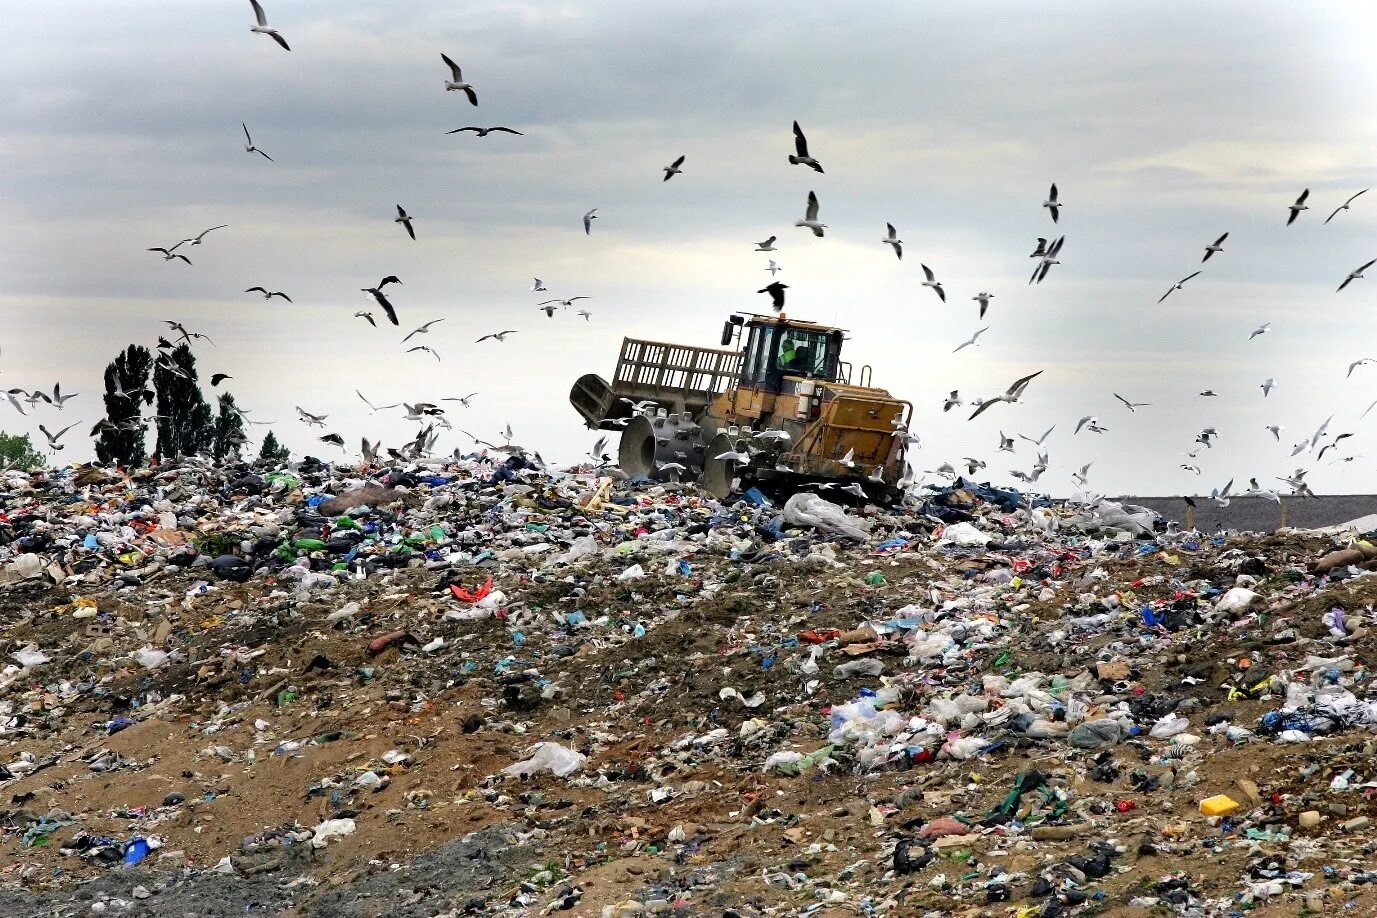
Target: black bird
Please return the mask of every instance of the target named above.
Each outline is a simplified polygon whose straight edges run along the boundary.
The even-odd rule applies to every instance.
[[[211,381],[212,387],[218,386],[219,383],[227,379],[234,379],[231,375],[220,373],[212,374]]]
[[[469,131],[475,132],[477,137],[486,137],[489,133],[496,132],[503,132],[519,136],[525,136],[522,132],[503,126],[484,127],[470,126],[466,126],[455,130],[447,131],[446,134],[452,134]]]
[[[777,281],[758,291],[758,293],[767,293],[771,296],[773,309],[778,313],[783,310],[785,302],[785,291],[789,285]]]
[[[331,433],[317,438],[322,442],[337,446],[343,450],[345,445],[343,438],[339,435],[335,433]]]
[[[386,314],[390,322],[395,326],[399,324],[394,307],[382,292],[380,288],[382,284],[378,287],[372,288],[360,288],[365,292],[371,295]],[[371,315],[364,313],[364,317],[370,321],[370,324],[375,324],[372,319]],[[383,284],[390,280],[396,280],[393,278],[385,278]]]

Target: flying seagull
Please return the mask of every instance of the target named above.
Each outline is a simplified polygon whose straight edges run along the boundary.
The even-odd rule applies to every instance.
[[[978,318],[983,318],[989,306],[989,301],[994,298],[994,294],[982,291],[970,299],[979,303],[979,313]]]
[[[504,342],[507,335],[517,333],[517,330],[505,330],[495,333],[488,334],[477,339],[475,343],[480,343],[485,340],[492,339],[498,340],[500,342]]]
[[[441,358],[437,351],[426,345],[418,345],[407,349],[407,353],[422,351],[429,353],[439,362]]]
[[[406,212],[399,203],[396,207],[398,216],[393,221],[403,225],[411,239],[415,241],[416,237],[412,223],[412,219]]]
[[[1348,370],[1346,378],[1350,377],[1355,369],[1366,364],[1377,364],[1377,359],[1368,357],[1363,357],[1349,364]]]
[[[480,393],[477,392],[472,392],[465,396],[461,397],[449,397],[441,398],[442,401],[458,401],[465,407],[469,407],[469,400]]]
[[[1113,393],[1115,398],[1120,401],[1132,412],[1136,412],[1137,408],[1149,406],[1151,403],[1140,403],[1132,402],[1117,393]]]
[[[944,413],[948,411],[953,407],[961,406],[963,403],[959,396],[959,390],[952,390],[947,398],[944,399],[943,408]]]
[[[503,126],[482,127],[474,126],[467,126],[445,132],[448,134],[453,134],[470,131],[475,132],[477,137],[486,137],[489,133],[496,132],[503,132],[519,136],[525,136],[522,132]]]
[[[934,289],[940,300],[945,303],[945,292],[940,282],[936,280],[934,272],[924,264],[920,264],[926,278],[921,285]]]
[[[1355,199],[1368,191],[1370,189],[1363,189],[1352,196],[1340,206],[1336,208],[1324,222],[1326,226],[1339,212],[1349,210],[1351,204]]]
[[[1058,188],[1054,181],[1050,187],[1048,198],[1043,202],[1042,206],[1048,209],[1055,224],[1059,221],[1059,213],[1061,205],[1058,199]]]
[[[361,288],[362,291],[372,296],[375,301],[384,311],[389,321],[395,326],[399,324],[394,307],[382,292],[380,287],[368,288]],[[367,318],[370,323],[376,327],[375,323],[371,314],[366,312],[356,312],[355,316],[361,316]]]
[[[1094,464],[1093,461],[1084,465],[1076,472],[1072,476],[1073,481],[1080,487],[1084,488],[1088,482],[1088,474],[1091,467]]]
[[[756,243],[756,247],[755,251],[760,252],[772,252],[777,250],[773,245],[777,238],[777,236],[772,235],[762,242]]]
[[[1037,237],[1037,245],[1033,254],[1032,252],[1029,257],[1034,258],[1039,258],[1044,257],[1047,253],[1047,249],[1048,239],[1041,237]]]
[[[269,291],[261,286],[255,286],[246,289],[244,292],[259,292],[263,294],[265,299],[270,299],[273,297],[280,297],[290,303],[293,302],[287,294],[279,291]]]
[[[806,209],[804,218],[795,222],[794,226],[810,228],[815,236],[820,237],[824,236],[824,230],[827,226],[818,221],[819,204],[815,192],[810,190],[807,201]]]
[[[586,322],[591,320],[591,312],[585,309],[581,309],[576,312],[576,316],[577,315],[584,318]]]
[[[550,304],[557,303],[566,308],[572,308],[573,302],[583,299],[592,298],[584,294],[566,299],[553,299],[545,301],[536,305],[543,306]]]
[[[969,346],[976,345],[980,336],[989,330],[988,326],[976,331],[971,338],[957,346],[953,351],[953,354]]]
[[[404,343],[415,335],[428,333],[431,327],[439,322],[444,321],[444,317],[439,319],[431,320],[414,329],[405,336],[400,343]]]
[[[530,289],[530,292],[548,292],[548,288],[546,288],[541,279],[537,277],[533,277],[533,284]]]
[[[442,59],[449,68],[452,75],[452,80],[445,80],[445,91],[463,91],[474,106],[478,104],[476,93],[471,85],[463,80],[462,74],[458,65],[444,53],[441,53]]]
[[[773,259],[770,259],[767,267],[765,270],[769,271],[773,278],[781,269]]]
[[[1210,497],[1220,506],[1225,507],[1229,506],[1230,500],[1229,494],[1233,484],[1233,479],[1230,479],[1222,490],[1216,488],[1212,490]]]
[[[1021,434],[1020,433],[1019,438],[1035,444],[1037,446],[1042,446],[1046,439],[1055,428],[1055,424],[1044,431],[1042,435],[1036,439],[1031,438]]]
[[[211,232],[223,228],[227,228],[228,225],[217,225],[204,230],[195,237],[190,237],[181,241],[178,245],[188,243],[194,246],[202,244],[204,237]]]
[[[1208,244],[1205,248],[1205,254],[1202,259],[1202,263],[1209,260],[1213,254],[1223,251],[1223,243],[1230,234],[1225,231],[1214,243]]]
[[[284,38],[275,30],[268,26],[265,13],[258,0],[250,0],[256,19],[257,25],[251,28],[251,32],[268,35],[284,49],[290,51],[290,47]]]
[[[1377,259],[1373,259],[1350,272],[1346,278],[1341,284],[1336,292],[1342,291],[1346,287],[1354,280],[1364,278],[1363,272],[1369,268],[1375,263],[1377,263]]]
[[[667,182],[672,177],[677,174],[682,174],[682,169],[680,168],[685,160],[685,156],[681,155],[668,166],[662,168],[665,174],[663,181]]]
[[[378,411],[398,407],[400,403],[390,404],[392,405],[377,406],[373,405],[366,397],[362,395],[361,391],[356,388],[355,390],[356,394],[370,409],[374,414]]]
[[[188,257],[180,253],[176,253],[169,249],[161,247],[148,248],[147,251],[163,253],[163,260],[168,261],[175,259],[180,259],[189,265],[192,264]]]
[[[547,303],[537,304],[537,309],[545,312],[546,316],[552,319],[559,306],[554,304],[559,301],[545,301]]]
[[[246,137],[246,142],[245,151],[251,153],[256,152],[273,163],[274,161],[271,156],[255,146],[245,122],[240,122]]]
[[[1002,431],[999,431],[999,442],[998,451],[1015,452],[1015,438],[1004,435]]]
[[[231,375],[220,373],[212,374],[211,381],[212,387],[218,386],[220,382],[229,379],[234,379]]]
[[[1270,331],[1270,323],[1265,323],[1253,331],[1249,336],[1249,341],[1256,337],[1264,334]]]
[[[1263,392],[1264,398],[1265,398],[1269,395],[1271,390],[1275,387],[1275,383],[1274,378],[1268,377],[1260,386]]]
[[[328,419],[328,415],[316,415],[306,411],[299,406],[294,406],[302,422],[309,426],[323,426],[324,421]]]
[[[1309,209],[1305,202],[1309,194],[1309,190],[1307,187],[1298,197],[1294,203],[1288,206],[1289,214],[1286,226],[1290,226],[1296,219],[1300,212]]]
[[[806,138],[796,119],[793,123],[793,130],[796,153],[789,156],[788,161],[794,165],[802,164],[808,166],[820,174],[824,172],[820,163],[809,154]]]
[[[582,220],[586,235],[591,235],[591,221],[597,219],[596,212],[597,208],[593,208],[586,212],[583,216]]]
[[[55,433],[49,431],[44,425],[40,424],[38,429],[43,433],[47,440],[50,448],[56,452],[66,447],[58,441],[63,435],[81,422],[75,422],[65,427]]]
[[[898,239],[895,228],[892,223],[886,223],[887,232],[887,236],[880,241],[885,244],[890,245],[893,249],[898,259],[902,260],[902,240]]]
[[[1277,442],[1280,442],[1280,431],[1285,428],[1281,425],[1269,425],[1264,428],[1271,432]]]
[[[1038,371],[1013,382],[1004,393],[982,402],[967,420],[972,420],[981,414],[994,404],[1002,402],[1013,405],[1017,403],[1032,380],[1045,371]]]
[[[1041,259],[1036,266],[1028,284],[1041,283],[1046,276],[1052,265],[1060,264],[1057,257],[1064,243],[1064,236],[1060,236],[1047,247],[1046,252],[1041,255]]]
[[[343,450],[346,447],[343,439],[338,433],[330,433],[317,438],[322,442],[337,446]]]
[[[1162,303],[1173,291],[1179,290],[1183,289],[1184,285],[1190,280],[1201,273],[1201,271],[1197,271],[1173,284],[1158,300],[1158,304]]]
[[[785,301],[785,291],[789,285],[776,281],[757,291],[759,293],[768,293],[771,297],[773,309],[777,312],[783,311]]]

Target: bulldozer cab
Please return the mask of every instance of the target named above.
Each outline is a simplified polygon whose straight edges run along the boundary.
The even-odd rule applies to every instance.
[[[782,315],[778,317],[752,316],[745,320],[742,334],[746,340],[738,382],[738,387],[777,393],[782,390],[785,376],[831,381],[839,379],[840,355],[843,334],[842,330],[801,322],[792,322]]]

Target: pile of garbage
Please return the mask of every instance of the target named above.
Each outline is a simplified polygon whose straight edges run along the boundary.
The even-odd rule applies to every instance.
[[[1134,506],[1054,503],[963,478],[891,508],[843,506],[808,491],[777,507],[757,491],[719,502],[690,486],[628,479],[607,468],[556,470],[500,453],[386,468],[172,464],[127,475],[87,466],[0,478],[0,609],[6,666],[0,672],[0,911],[26,915],[40,904],[72,903],[64,914],[358,914],[416,914],[1052,915],[1377,909],[1377,860],[1369,824],[1377,809],[1377,534],[1299,532],[1200,535]]]

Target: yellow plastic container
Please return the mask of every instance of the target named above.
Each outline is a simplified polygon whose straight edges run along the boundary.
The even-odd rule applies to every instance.
[[[1227,815],[1239,809],[1240,804],[1228,796],[1221,794],[1202,800],[1199,805],[1200,812],[1207,817]]]

